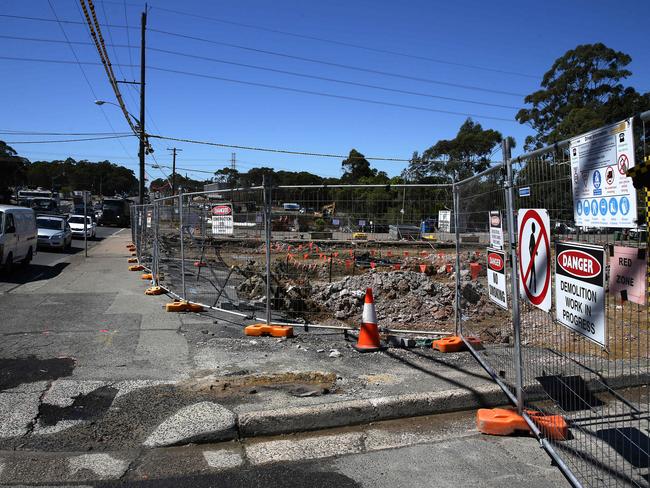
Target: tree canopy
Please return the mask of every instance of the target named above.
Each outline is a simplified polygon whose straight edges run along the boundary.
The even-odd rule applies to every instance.
[[[556,142],[623,119],[650,107],[650,93],[640,94],[632,87],[625,87],[622,82],[632,74],[626,67],[631,63],[631,57],[627,54],[612,49],[601,43],[579,45],[556,60],[543,77],[540,89],[525,97],[525,102],[532,107],[519,110],[516,118],[521,124],[528,124],[537,134],[526,139],[527,150]]]
[[[455,138],[450,140],[441,140],[427,149],[420,155],[416,152],[413,156],[408,168],[403,175],[412,181],[453,182],[456,177],[464,179],[489,167],[491,154],[499,145],[503,138],[501,133],[492,129],[485,129],[478,123],[468,118],[461,126]]]

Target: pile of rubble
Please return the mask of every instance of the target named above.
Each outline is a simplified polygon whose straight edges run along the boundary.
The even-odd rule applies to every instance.
[[[295,319],[302,317],[314,321],[316,315],[321,322],[340,321],[358,324],[361,318],[366,287],[372,288],[380,325],[392,328],[413,329],[441,329],[452,327],[454,322],[454,300],[455,278],[453,274],[437,279],[424,273],[405,270],[385,272],[377,270],[370,271],[356,276],[349,276],[331,283],[314,280],[305,280],[300,285],[272,282],[273,308]],[[461,271],[461,304],[464,320],[473,327],[479,323],[498,325],[498,309],[488,300],[485,286],[479,281],[472,281],[468,271]],[[253,275],[237,286],[241,297],[252,302],[261,303],[265,301],[265,282],[262,276]],[[500,336],[496,341],[501,342]]]
[[[366,287],[372,287],[379,321],[391,327],[438,326],[454,317],[454,280],[435,281],[424,274],[411,271],[396,271],[387,273],[375,272],[353,277],[347,277],[340,281],[329,284],[315,284],[312,291],[311,300],[326,310],[330,310],[337,320],[359,320],[361,316]],[[486,308],[484,287],[476,282],[470,282],[464,278],[461,286],[463,311],[472,315]]]

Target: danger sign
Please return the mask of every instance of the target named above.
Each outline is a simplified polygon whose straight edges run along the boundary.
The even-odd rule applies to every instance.
[[[487,248],[487,265],[488,293],[489,299],[502,308],[508,310],[507,299],[505,265],[505,253],[500,250]]]
[[[609,292],[640,305],[645,305],[645,293],[646,263],[642,253],[643,249],[620,246],[614,246],[613,251],[613,256],[610,260],[609,288]]]
[[[215,206],[211,209],[212,217],[212,233],[216,235],[232,235],[234,230],[232,206],[231,204],[220,204]]]
[[[547,312],[551,309],[550,281],[551,277],[550,266],[551,253],[550,249],[549,230],[550,226],[548,212],[544,209],[519,209],[518,214],[519,230],[518,243],[518,253],[520,288],[522,298],[526,298],[530,303]]]
[[[497,210],[498,211],[490,211],[489,214],[490,238],[490,246],[497,249],[503,249],[503,233],[501,213]]]
[[[558,242],[556,246],[555,273],[556,318],[559,323],[581,334],[604,347],[606,346],[605,323],[605,298],[604,285],[605,253],[603,247],[574,243]]]

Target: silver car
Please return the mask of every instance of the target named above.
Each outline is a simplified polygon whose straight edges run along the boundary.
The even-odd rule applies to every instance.
[[[38,246],[44,248],[51,248],[61,250],[67,249],[71,247],[72,237],[71,229],[65,217],[45,215],[39,215],[36,220],[38,231]]]

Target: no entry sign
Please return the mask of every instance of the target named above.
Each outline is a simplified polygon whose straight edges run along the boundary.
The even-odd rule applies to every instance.
[[[519,209],[518,214],[519,231],[518,240],[518,257],[520,286],[521,296],[533,305],[547,312],[551,309],[550,281],[551,277],[551,258],[549,232],[550,226],[548,212],[544,209]]]
[[[605,324],[606,319],[605,308],[605,255],[603,247],[582,244],[558,242],[556,246],[555,274],[556,314],[557,321],[576,332],[581,334],[604,347],[606,346]]]

